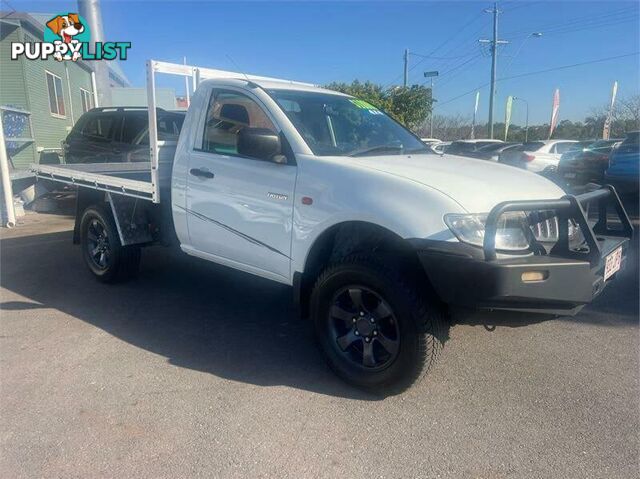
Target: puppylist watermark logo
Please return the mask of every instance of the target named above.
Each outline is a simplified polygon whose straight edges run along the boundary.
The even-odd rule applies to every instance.
[[[87,23],[81,16],[75,13],[58,14],[48,21],[45,28],[43,42],[11,42],[11,60],[16,60],[23,56],[30,60],[45,60],[52,56],[58,61],[69,60],[76,61],[80,59],[85,60],[127,60],[127,51],[131,46],[131,42],[91,42],[91,34]]]

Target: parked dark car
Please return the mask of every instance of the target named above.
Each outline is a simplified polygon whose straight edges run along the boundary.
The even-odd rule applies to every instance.
[[[561,155],[561,159],[569,159],[574,158],[598,140],[593,139],[591,140],[580,141],[570,145],[568,150]]]
[[[639,190],[640,172],[640,131],[628,132],[627,136],[622,143],[613,150],[609,158],[608,168],[605,172],[605,182],[614,186],[622,193],[629,193],[638,194]]]
[[[467,156],[479,159],[497,162],[501,153],[515,148],[522,145],[521,143],[493,143],[478,147],[477,149],[471,152]]]
[[[604,180],[604,173],[608,165],[609,157],[615,145],[621,142],[621,139],[611,139],[609,140],[598,140],[590,143],[575,150],[571,150],[561,156],[558,167],[558,177],[561,182],[569,186],[580,186],[589,183],[603,184]]]
[[[62,146],[66,163],[93,163],[116,162],[149,161],[148,112],[146,108],[124,107],[103,107],[90,110],[81,116],[67,137],[63,142]],[[174,112],[159,109],[157,117],[158,129],[158,139],[162,141],[177,141],[185,116],[185,112]]]

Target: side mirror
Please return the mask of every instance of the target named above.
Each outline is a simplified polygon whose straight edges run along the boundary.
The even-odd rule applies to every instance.
[[[278,134],[269,129],[263,128],[254,128],[246,127],[239,130],[238,137],[237,150],[240,155],[267,161],[273,161],[277,163],[282,163],[281,144]]]

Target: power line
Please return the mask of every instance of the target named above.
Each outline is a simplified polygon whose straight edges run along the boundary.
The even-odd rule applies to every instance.
[[[497,82],[529,76],[555,71],[561,70],[592,64],[599,63],[638,55],[640,52],[636,50],[636,52],[620,55],[592,60],[573,64],[559,66],[541,70],[524,73],[496,79]],[[491,83],[489,81],[466,92],[445,101],[439,103],[440,106],[447,104],[475,92],[480,89],[485,87]]]
[[[476,22],[482,16],[482,12],[479,13],[459,29],[457,29],[455,33],[443,42],[432,51],[430,52],[428,56],[431,56],[442,48],[472,24]],[[412,68],[416,68],[423,60],[415,64]]]
[[[472,54],[462,55],[450,57],[440,57],[424,55],[418,53],[410,52],[409,54],[412,56],[416,56],[421,57],[426,59],[443,60],[451,60],[463,58],[467,58],[474,55],[472,52]]]
[[[626,7],[621,9],[609,12],[603,13],[597,16],[591,14],[574,18],[573,20],[542,24],[535,27],[514,30],[503,33],[506,36],[514,36],[526,33],[530,31],[542,31],[546,32],[555,29],[573,26],[582,25],[586,22],[593,21],[613,20],[615,18],[613,17],[626,16],[637,10],[632,7]]]
[[[565,28],[547,31],[543,31],[546,36],[550,36],[569,33],[586,30],[591,30],[616,25],[633,22],[637,22],[637,19],[630,17],[622,18],[615,21],[599,22],[595,23],[586,23],[583,25],[576,28]]]
[[[485,55],[480,55],[474,59],[463,68],[451,75],[447,76],[443,82],[439,83],[439,88],[443,88],[447,85],[451,83],[454,79],[458,77],[466,71],[467,71],[472,67],[478,63]]]
[[[525,7],[529,7],[545,2],[539,1],[535,1],[533,2],[518,2],[518,5],[505,9],[503,9],[503,13],[508,13],[514,10],[516,10]],[[504,8],[505,3],[501,4]]]
[[[640,54],[640,51],[636,51],[636,52],[620,55],[609,57],[588,61],[556,67],[530,72],[504,77],[499,79],[500,81],[512,79],[544,73],[548,72],[561,70],[580,66],[608,61],[627,57],[634,56]]]
[[[425,61],[426,59],[430,57],[446,45],[472,24],[476,21],[482,16],[482,12],[480,12],[473,17],[465,24],[461,28],[457,29],[453,34],[440,44],[427,55],[423,55],[423,58],[417,62],[408,69],[408,73],[412,71]],[[404,73],[397,76],[390,82],[383,87],[384,90],[389,87],[405,74]]]

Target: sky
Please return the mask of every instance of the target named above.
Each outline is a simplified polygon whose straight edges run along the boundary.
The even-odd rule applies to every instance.
[[[483,11],[493,5],[485,1],[455,1],[293,2],[247,1],[225,2],[115,1],[101,0],[106,41],[132,41],[128,59],[121,66],[135,87],[145,85],[144,63],[148,58],[181,63],[185,55],[189,64],[323,84],[338,81],[367,80],[387,86],[402,84],[404,50],[409,49],[409,84],[424,84],[423,71],[437,70],[441,73],[434,83],[435,114],[472,116],[476,90],[480,90],[479,121],[487,116],[491,59],[487,46],[477,40],[491,38],[492,15]],[[536,1],[507,0],[499,2],[499,39],[510,42],[499,47],[497,78],[505,78],[497,83],[495,121],[503,121],[506,97],[511,94],[529,102],[530,124],[549,122],[553,93],[557,87],[561,96],[560,119],[581,120],[595,108],[609,103],[613,81],[619,82],[618,95],[624,97],[640,94],[640,37],[639,2],[593,1]],[[2,10],[13,8],[19,11],[58,13],[77,10],[75,1],[44,2],[40,1],[2,0]],[[524,125],[525,104],[515,101],[512,122]],[[184,94],[183,83],[165,79],[161,86],[175,86],[177,94]],[[628,56],[562,69],[558,67],[623,56]]]

